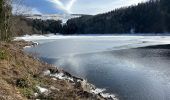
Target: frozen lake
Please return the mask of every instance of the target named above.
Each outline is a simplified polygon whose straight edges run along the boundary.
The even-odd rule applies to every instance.
[[[51,36],[28,36],[20,38],[21,39],[29,40],[41,43],[38,46],[30,48],[25,48],[26,51],[30,53],[36,53],[36,56],[49,63],[54,64],[60,67],[74,75],[76,75],[84,78],[95,85],[100,88],[106,88],[107,92],[114,93],[119,95],[121,100],[170,100],[170,49],[163,48],[152,49],[154,48],[150,48],[132,49],[135,48],[153,45],[160,45],[170,44],[170,36],[55,36],[49,35]]]

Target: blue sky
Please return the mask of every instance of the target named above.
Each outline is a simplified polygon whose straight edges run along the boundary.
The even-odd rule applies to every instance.
[[[144,2],[148,0],[24,0],[23,5],[24,3],[25,8],[28,7],[32,9],[31,12],[33,13],[44,14],[48,14],[65,13],[83,14],[95,14],[107,12],[113,10],[113,9],[125,6],[133,5],[138,3],[140,2]]]

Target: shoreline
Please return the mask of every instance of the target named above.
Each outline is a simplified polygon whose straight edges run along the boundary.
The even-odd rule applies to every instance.
[[[55,86],[59,84],[61,85],[60,87],[70,88],[69,90],[73,91],[71,93],[69,92],[69,95],[75,94],[70,98],[79,99],[90,99],[97,100],[95,99],[104,100],[118,100],[119,96],[117,95],[105,93],[105,89],[100,89],[96,87],[92,84],[88,83],[87,80],[74,76],[73,77],[70,73],[66,72],[62,69],[58,69],[58,67],[53,65],[48,64],[37,58],[33,55],[31,57],[36,61],[37,61],[43,65],[45,63],[46,67],[38,66],[43,68],[39,72],[38,77],[41,77],[43,81],[44,79],[47,81],[46,85],[43,85],[39,84],[35,86],[38,91],[40,92],[34,92],[34,98],[36,97],[40,98],[38,97],[44,95],[46,96],[42,98],[58,98],[56,94],[53,93],[57,93],[58,95],[58,92],[68,94],[68,90],[61,90],[59,87]],[[39,43],[29,42],[23,41],[19,41],[17,42],[12,44],[13,46],[17,46],[17,48],[21,48],[20,49],[24,54],[25,55],[30,55],[29,53],[25,54],[23,51],[23,48],[29,48],[33,46],[39,45]],[[170,45],[168,44],[162,44],[158,45],[147,46],[143,47],[133,48],[130,50],[141,49],[169,49],[170,47]],[[42,82],[43,84],[45,83],[43,82]],[[62,96],[64,95],[62,94],[61,94]],[[73,92],[74,90],[74,93],[72,93]],[[62,100],[61,97],[60,99]],[[54,100],[56,99],[51,99]],[[16,51],[18,51],[17,49]]]
[[[158,45],[148,46],[136,48],[134,49],[170,49],[170,44],[161,44],[163,45]]]
[[[45,70],[47,71],[44,71],[46,76],[51,77],[52,77],[53,80],[56,80],[56,78],[58,79],[65,80],[69,81],[75,84],[75,83],[81,85],[78,87],[82,86],[80,87],[84,89],[83,90],[89,93],[96,94],[102,96],[102,99],[105,95],[108,99],[108,97],[117,98],[116,95],[105,93],[104,94],[105,89],[101,89],[97,88],[92,84],[88,83],[86,80],[73,76],[67,72],[66,73],[68,74],[65,74],[65,72],[63,69],[61,72],[51,73],[51,71],[49,70]],[[167,47],[167,45],[170,49],[170,45],[168,46],[168,44],[159,44],[157,45],[145,46],[143,47],[131,48],[131,50],[136,49],[168,49]],[[27,48],[38,45],[40,43],[32,43],[34,44],[30,46],[26,46],[25,48]],[[141,42],[144,43],[146,42]],[[122,51],[121,49],[120,51]]]
[[[101,96],[101,99],[112,100],[119,100],[116,95],[108,93],[103,93],[107,90],[106,89],[98,88],[94,85],[90,83],[89,84],[87,80],[71,75],[69,72],[64,71],[64,69],[61,69],[63,70],[57,68],[57,66],[52,65],[54,69],[52,69],[44,71],[44,75],[47,76],[54,77],[51,79],[56,80],[57,80],[57,78],[62,80],[66,80],[72,82],[77,86],[82,88],[85,92],[91,93],[91,94],[99,96],[99,99]],[[40,44],[37,42],[29,41],[27,42],[32,42],[32,45],[28,46],[23,47],[25,48],[29,48],[34,47]]]

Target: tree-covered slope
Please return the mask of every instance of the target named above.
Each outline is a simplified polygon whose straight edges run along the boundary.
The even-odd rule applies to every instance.
[[[83,16],[79,18],[71,19],[70,19],[64,27],[63,32],[64,33],[68,34],[69,33],[113,33],[127,33],[131,32],[140,33],[156,33],[169,32],[170,30],[170,24],[169,26],[170,20],[170,2],[169,4],[170,0],[152,0],[145,3],[141,3],[137,5],[133,6],[126,7],[124,8],[120,8],[104,14],[101,14],[93,16]]]

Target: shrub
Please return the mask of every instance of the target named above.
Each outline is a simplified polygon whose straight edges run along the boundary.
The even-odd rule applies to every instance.
[[[23,88],[28,87],[28,82],[24,79],[17,79],[16,84],[16,86]]]
[[[0,50],[0,60],[8,59],[7,58],[7,54],[4,50]]]
[[[30,88],[20,88],[21,93],[25,96],[25,97],[30,98],[32,97],[34,93],[32,89]]]

